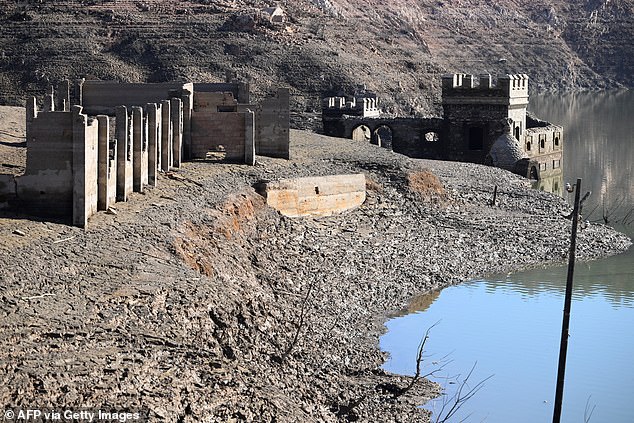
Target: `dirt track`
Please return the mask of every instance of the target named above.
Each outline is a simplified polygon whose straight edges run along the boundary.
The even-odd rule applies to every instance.
[[[380,367],[385,357],[377,348],[385,316],[405,307],[413,295],[491,272],[508,271],[565,259],[570,221],[560,216],[570,211],[562,199],[530,189],[526,180],[498,169],[469,164],[414,160],[376,147],[293,130],[290,162],[259,157],[256,167],[185,162],[177,180],[161,176],[158,187],[117,206],[117,215],[99,213],[91,219],[87,231],[61,224],[14,215],[0,218],[0,406],[49,406],[57,408],[108,407],[120,410],[148,410],[151,421],[188,422],[215,421],[428,421],[415,406],[436,393],[436,386],[423,382],[407,395],[393,399],[394,386],[405,387],[407,379],[383,373]],[[260,179],[340,173],[363,172],[370,178],[367,203],[349,213],[326,218],[289,219],[268,208],[250,186]],[[610,228],[593,224],[580,231],[579,256],[586,259],[625,250],[630,241]],[[430,169],[443,184],[408,184],[408,177],[424,169]],[[489,206],[493,185],[499,186],[498,205]],[[19,228],[25,236],[12,233]]]

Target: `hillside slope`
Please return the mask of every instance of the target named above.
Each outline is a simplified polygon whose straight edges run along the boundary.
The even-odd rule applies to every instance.
[[[46,86],[63,78],[85,77],[129,81],[162,81],[180,79],[207,81],[222,80],[227,69],[251,80],[258,96],[278,85],[289,85],[293,90],[295,111],[318,109],[321,94],[364,85],[381,95],[388,110],[430,113],[439,94],[439,75],[448,72],[528,73],[535,89],[578,89],[633,86],[634,0],[552,0],[491,2],[486,0],[434,1],[395,0],[388,3],[371,0],[304,0],[279,2],[289,16],[286,24],[270,24],[257,12],[269,3],[257,0],[187,0],[176,2],[162,0],[130,1],[126,0],[38,1],[15,2],[0,0],[0,103],[20,105],[29,94],[41,95]]]

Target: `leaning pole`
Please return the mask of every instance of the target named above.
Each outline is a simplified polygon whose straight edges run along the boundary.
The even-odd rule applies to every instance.
[[[573,286],[573,278],[575,262],[576,243],[580,204],[580,199],[581,179],[579,178],[576,182],[575,198],[572,216],[572,228],[569,257],[564,308],[560,347],[555,403],[554,401],[553,423],[559,423],[561,418],[564,384],[566,361],[569,332],[569,327]]]

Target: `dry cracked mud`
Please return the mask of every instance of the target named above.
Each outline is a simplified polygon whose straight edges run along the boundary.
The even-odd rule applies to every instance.
[[[23,215],[2,213],[0,222],[0,404],[13,407],[100,408],[147,412],[150,421],[186,422],[247,421],[309,422],[360,421],[430,421],[425,411],[415,407],[438,393],[438,386],[423,380],[406,394],[395,399],[394,390],[407,386],[408,378],[387,373],[380,368],[386,357],[377,346],[386,316],[405,308],[412,296],[478,276],[563,261],[567,252],[570,221],[562,216],[571,210],[562,198],[531,189],[527,180],[499,169],[471,164],[410,159],[375,146],[298,131],[291,131],[291,161],[259,157],[256,167],[202,162],[185,163],[175,179],[161,173],[158,186],[115,206],[117,214],[99,213],[90,219],[88,230]],[[368,176],[368,196],[361,208],[326,218],[286,218],[268,207],[251,186],[262,179],[361,172]],[[607,226],[588,224],[579,232],[578,253],[582,260],[623,252],[631,241]],[[490,205],[494,185],[499,188],[497,205]]]

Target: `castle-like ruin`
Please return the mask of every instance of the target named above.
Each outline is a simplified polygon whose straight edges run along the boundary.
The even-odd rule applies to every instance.
[[[494,165],[534,179],[544,178],[561,172],[563,140],[563,127],[536,119],[528,114],[528,75],[505,75],[498,78],[497,84],[493,85],[491,75],[484,74],[477,77],[466,74],[443,75],[442,82],[442,98],[443,116],[430,118],[400,117],[388,117],[380,115],[375,95],[360,94],[349,100],[344,97],[331,97],[324,99],[322,114],[324,134],[370,142],[416,158],[421,158],[460,161]]]
[[[127,201],[132,192],[142,192],[148,186],[156,186],[158,173],[180,168],[183,160],[219,159],[228,162],[255,164],[255,154],[288,159],[290,130],[289,89],[279,89],[276,95],[257,104],[250,103],[249,84],[233,80],[223,83],[126,83],[78,80],[74,85],[65,80],[45,95],[43,111],[38,109],[35,97],[28,101],[26,111],[26,138],[27,152],[26,169],[23,175],[0,174],[0,207],[16,208],[35,215],[71,218],[75,226],[86,227],[89,217],[99,210],[106,210],[118,201]]]

